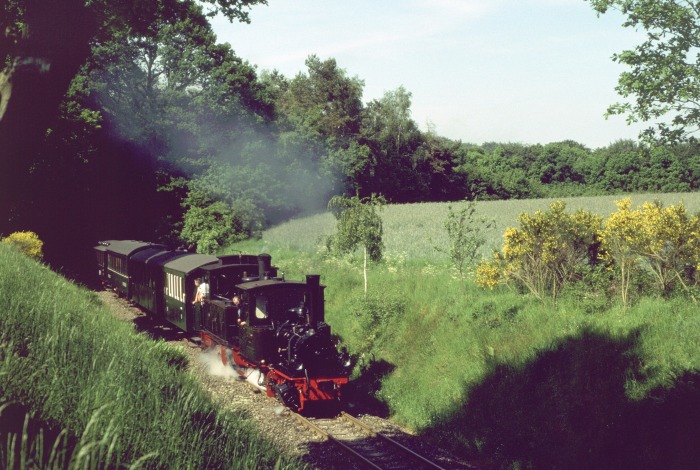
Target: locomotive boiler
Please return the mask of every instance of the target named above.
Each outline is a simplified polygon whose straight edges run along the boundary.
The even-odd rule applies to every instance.
[[[278,269],[271,264],[271,257],[266,254],[256,256],[243,254],[220,256],[205,255],[167,249],[162,245],[137,241],[111,240],[100,242],[95,248],[98,277],[103,284],[112,288],[120,295],[132,301],[149,314],[200,339],[204,347],[219,348],[222,362],[231,365],[240,375],[247,375],[254,371],[259,378],[259,385],[294,411],[302,411],[313,403],[331,403],[340,400],[342,386],[347,383],[351,367],[347,351],[338,352],[324,313],[324,288],[318,275],[307,275],[305,281],[290,281],[278,276]],[[200,279],[209,286],[209,296],[200,303],[192,303],[196,296],[194,279]]]

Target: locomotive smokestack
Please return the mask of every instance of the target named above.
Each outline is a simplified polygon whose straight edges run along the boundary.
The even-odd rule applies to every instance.
[[[313,329],[317,327],[317,323],[325,321],[324,314],[324,297],[323,286],[320,285],[320,275],[306,275],[307,289],[307,299],[310,319],[309,320],[310,325]]]
[[[271,266],[271,256],[268,254],[261,254],[258,256],[259,278],[261,280],[265,279],[270,276]]]

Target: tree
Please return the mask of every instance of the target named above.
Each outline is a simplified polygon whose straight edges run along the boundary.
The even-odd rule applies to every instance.
[[[420,192],[425,195],[423,200],[438,201],[452,201],[464,199],[468,196],[468,191],[465,174],[461,172],[459,168],[466,160],[466,151],[460,142],[441,137],[436,134],[433,126],[429,124],[427,132],[423,133],[423,142],[414,154],[414,159],[416,171],[419,175],[421,187]]]
[[[283,113],[282,124],[294,128],[302,127],[311,130],[325,139],[333,139],[338,147],[345,147],[356,138],[359,130],[363,106],[362,97],[364,82],[356,77],[349,77],[346,71],[337,66],[336,60],[332,58],[322,61],[315,54],[306,58],[307,74],[300,73],[289,82],[285,93],[281,95],[279,105]]]
[[[574,142],[560,142],[558,143],[552,143],[544,146],[533,165],[530,171],[533,177],[543,184],[568,183],[583,183],[584,176],[576,171],[578,162],[586,160],[591,153],[581,145]]]
[[[306,59],[307,73],[299,73],[289,81],[276,72],[265,74],[263,78],[274,98],[278,114],[277,123],[281,131],[280,141],[280,152],[290,163],[308,168],[316,166],[327,178],[342,182],[341,192],[350,187],[355,193],[361,185],[361,178],[367,165],[369,151],[366,146],[358,144],[358,135],[363,115],[362,97],[364,82],[356,77],[350,77],[332,58],[322,61],[314,54]]]
[[[248,238],[254,234],[254,217],[256,212],[255,207],[250,201],[239,201],[234,205],[229,205],[222,201],[214,201],[210,200],[202,201],[195,195],[190,194],[184,203],[188,210],[185,214],[181,237],[185,242],[195,244],[199,253],[215,254],[223,247]]]
[[[239,150],[254,124],[269,120],[272,114],[272,105],[262,84],[257,81],[254,67],[237,57],[228,44],[216,44],[216,38],[200,6],[188,3],[174,5],[159,18],[157,25],[145,29],[118,31],[95,44],[92,57],[85,68],[84,76],[80,77],[85,101],[99,108],[105,119],[122,137],[133,141],[156,156],[171,161],[185,157],[190,158],[211,157],[220,154],[222,148]]]
[[[626,115],[628,123],[658,121],[658,123],[642,132],[642,136],[663,141],[678,141],[687,139],[700,129],[700,56],[696,53],[700,44],[700,5],[697,1],[679,0],[588,0],[599,15],[611,9],[619,10],[626,18],[622,26],[646,31],[646,40],[631,50],[626,50],[613,56],[613,60],[631,68],[620,75],[616,90],[626,101],[613,104],[608,109],[609,115]]]
[[[362,194],[382,194],[394,201],[401,202],[420,200],[420,183],[416,171],[415,153],[422,142],[422,137],[415,122],[411,118],[411,94],[402,86],[396,90],[385,92],[381,99],[370,102],[366,107],[361,134],[361,142],[370,148],[372,164],[368,168],[370,172],[363,176]]]
[[[163,152],[143,152],[141,135],[163,136],[159,144],[186,141],[189,133],[197,134],[194,124],[209,130],[203,115],[193,112],[208,108],[220,110],[213,96],[218,96],[222,104],[246,102],[246,91],[256,94],[255,86],[248,88],[246,82],[254,68],[241,63],[237,68],[225,46],[217,47],[199,3],[189,0],[56,0],[8,0],[0,6],[0,134],[2,169],[0,177],[0,232],[8,233],[31,225],[46,242],[46,261],[65,267],[76,262],[74,256],[68,260],[68,254],[102,237],[136,237],[149,236],[155,212],[156,169],[164,169]],[[232,19],[247,21],[246,10],[257,0],[213,0],[213,6]],[[143,87],[130,87],[140,78],[149,78],[149,69],[153,94],[117,108],[109,108],[124,91],[141,94]],[[143,114],[144,109],[154,111],[147,125],[131,127],[142,133],[118,137],[119,123]],[[208,78],[195,83],[187,76],[194,70]],[[192,153],[218,146],[199,142]],[[155,61],[150,69],[146,66],[153,57]],[[158,45],[157,54],[148,54]],[[237,127],[226,135],[235,134]]]
[[[448,215],[444,224],[450,242],[447,248],[436,246],[435,250],[448,254],[459,273],[462,289],[464,289],[464,281],[465,269],[475,261],[479,249],[485,244],[486,239],[482,231],[493,226],[493,222],[476,216],[476,205],[475,201],[469,201],[457,210],[453,209],[452,205],[448,205]]]
[[[367,262],[368,258],[375,263],[381,261],[383,248],[383,230],[382,219],[377,212],[385,203],[384,197],[372,195],[371,197],[361,199],[356,196],[349,198],[341,196],[334,196],[327,205],[337,219],[337,234],[327,237],[327,246],[329,250],[342,254],[354,252],[358,247],[363,246],[363,260],[364,291],[367,295]]]

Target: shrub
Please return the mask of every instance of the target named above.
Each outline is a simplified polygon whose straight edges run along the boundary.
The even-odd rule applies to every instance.
[[[580,210],[573,214],[565,213],[566,204],[561,201],[554,201],[548,211],[537,211],[533,214],[522,213],[518,218],[520,228],[509,228],[505,231],[502,252],[497,254],[492,261],[483,263],[479,266],[477,276],[479,285],[493,287],[498,283],[499,277],[494,271],[500,266],[502,278],[512,279],[523,285],[539,299],[548,294],[555,299],[563,286],[576,279],[579,265],[597,263],[599,240],[598,233],[602,218],[589,212]]]
[[[23,253],[28,256],[39,260],[43,258],[43,251],[42,253],[43,243],[35,232],[27,231],[21,231],[19,232],[14,232],[7,237],[2,239],[3,243],[16,247]]]
[[[619,273],[621,296],[624,304],[628,304],[629,298],[630,279],[635,270],[642,268],[653,275],[657,291],[665,295],[672,291],[677,280],[685,286],[682,275],[685,271],[693,271],[700,251],[700,218],[696,216],[689,216],[683,203],[664,208],[661,202],[645,203],[635,210],[631,209],[631,200],[627,198],[616,203],[618,209],[605,221],[601,236],[605,258],[614,263]]]
[[[259,212],[251,202],[244,200],[236,201],[233,205],[220,201],[214,201],[205,197],[201,198],[191,192],[185,202],[186,212],[184,216],[184,225],[180,236],[187,243],[197,243],[197,252],[211,254],[215,253],[222,247],[258,235],[262,225]]]
[[[449,240],[448,247],[435,246],[436,251],[448,254],[459,273],[460,281],[463,291],[464,285],[465,269],[473,264],[480,249],[486,242],[484,231],[493,226],[494,222],[476,216],[476,205],[472,200],[454,211],[452,205],[448,205],[448,214],[444,224]]]
[[[502,274],[503,269],[502,264],[502,260],[500,253],[496,252],[493,259],[489,260],[484,260],[477,266],[475,274],[476,277],[475,282],[481,287],[493,289],[504,280]]]
[[[405,316],[406,308],[406,302],[400,295],[389,290],[383,289],[377,292],[371,291],[365,295],[354,297],[353,302],[353,310],[357,317],[356,330],[357,336],[363,338],[362,344],[359,349],[361,353],[372,351],[380,340],[384,340],[392,331],[391,325],[394,318]]]

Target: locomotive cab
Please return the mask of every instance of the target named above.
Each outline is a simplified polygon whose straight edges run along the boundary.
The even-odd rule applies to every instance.
[[[302,283],[273,280],[264,280],[243,284],[239,286],[241,293],[241,321],[239,329],[239,342],[241,354],[249,360],[257,363],[264,362],[269,364],[278,362],[281,352],[275,339],[277,330],[280,326],[297,315],[299,311],[304,311],[306,285]]]
[[[207,274],[203,276],[210,286],[210,298],[206,308],[206,312],[199,321],[200,329],[205,335],[209,335],[217,343],[230,347],[239,346],[239,325],[243,308],[241,304],[235,305],[233,301],[234,297],[241,298],[241,292],[235,285],[248,278],[249,274],[258,270],[257,258],[249,255],[236,256],[228,257],[222,260],[228,263],[222,266],[207,266],[202,269]]]

